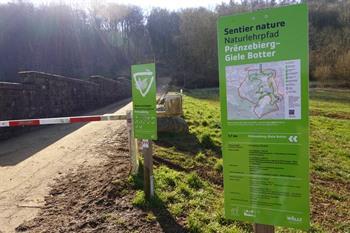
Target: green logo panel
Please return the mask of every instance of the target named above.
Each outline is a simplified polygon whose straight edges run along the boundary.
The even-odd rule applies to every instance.
[[[134,65],[131,67],[132,79],[132,87],[133,109],[133,120],[134,132],[135,138],[144,139],[157,140],[157,127],[156,104],[156,79],[155,64],[153,63],[151,64]]]

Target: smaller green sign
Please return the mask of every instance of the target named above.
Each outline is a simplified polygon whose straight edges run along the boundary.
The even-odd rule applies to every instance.
[[[150,64],[133,65],[131,68],[132,80],[132,87],[133,109],[133,120],[134,132],[135,138],[142,139],[146,139],[157,140],[157,127],[156,104],[156,79],[155,64],[154,63]]]

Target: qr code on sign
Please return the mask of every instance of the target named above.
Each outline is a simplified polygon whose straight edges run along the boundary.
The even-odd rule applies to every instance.
[[[295,110],[293,109],[289,109],[289,115],[295,115]]]

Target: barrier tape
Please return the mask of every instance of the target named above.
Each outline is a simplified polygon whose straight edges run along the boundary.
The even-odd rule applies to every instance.
[[[126,115],[105,114],[107,115],[84,116],[70,117],[51,118],[33,119],[10,120],[4,121],[0,121],[0,127],[9,127],[30,126],[49,125],[60,124],[81,123],[91,122],[98,121],[124,120],[126,120]]]

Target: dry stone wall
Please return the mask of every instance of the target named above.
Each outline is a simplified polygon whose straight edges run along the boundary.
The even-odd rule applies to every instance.
[[[69,116],[81,113],[88,110],[92,110],[131,96],[131,82],[124,78],[116,80],[109,79],[101,76],[91,76],[87,81],[56,75],[33,71],[19,72],[21,83],[14,83],[0,82],[0,120],[40,118],[53,117]],[[23,132],[22,128],[0,128],[0,139],[5,139],[15,134]]]

